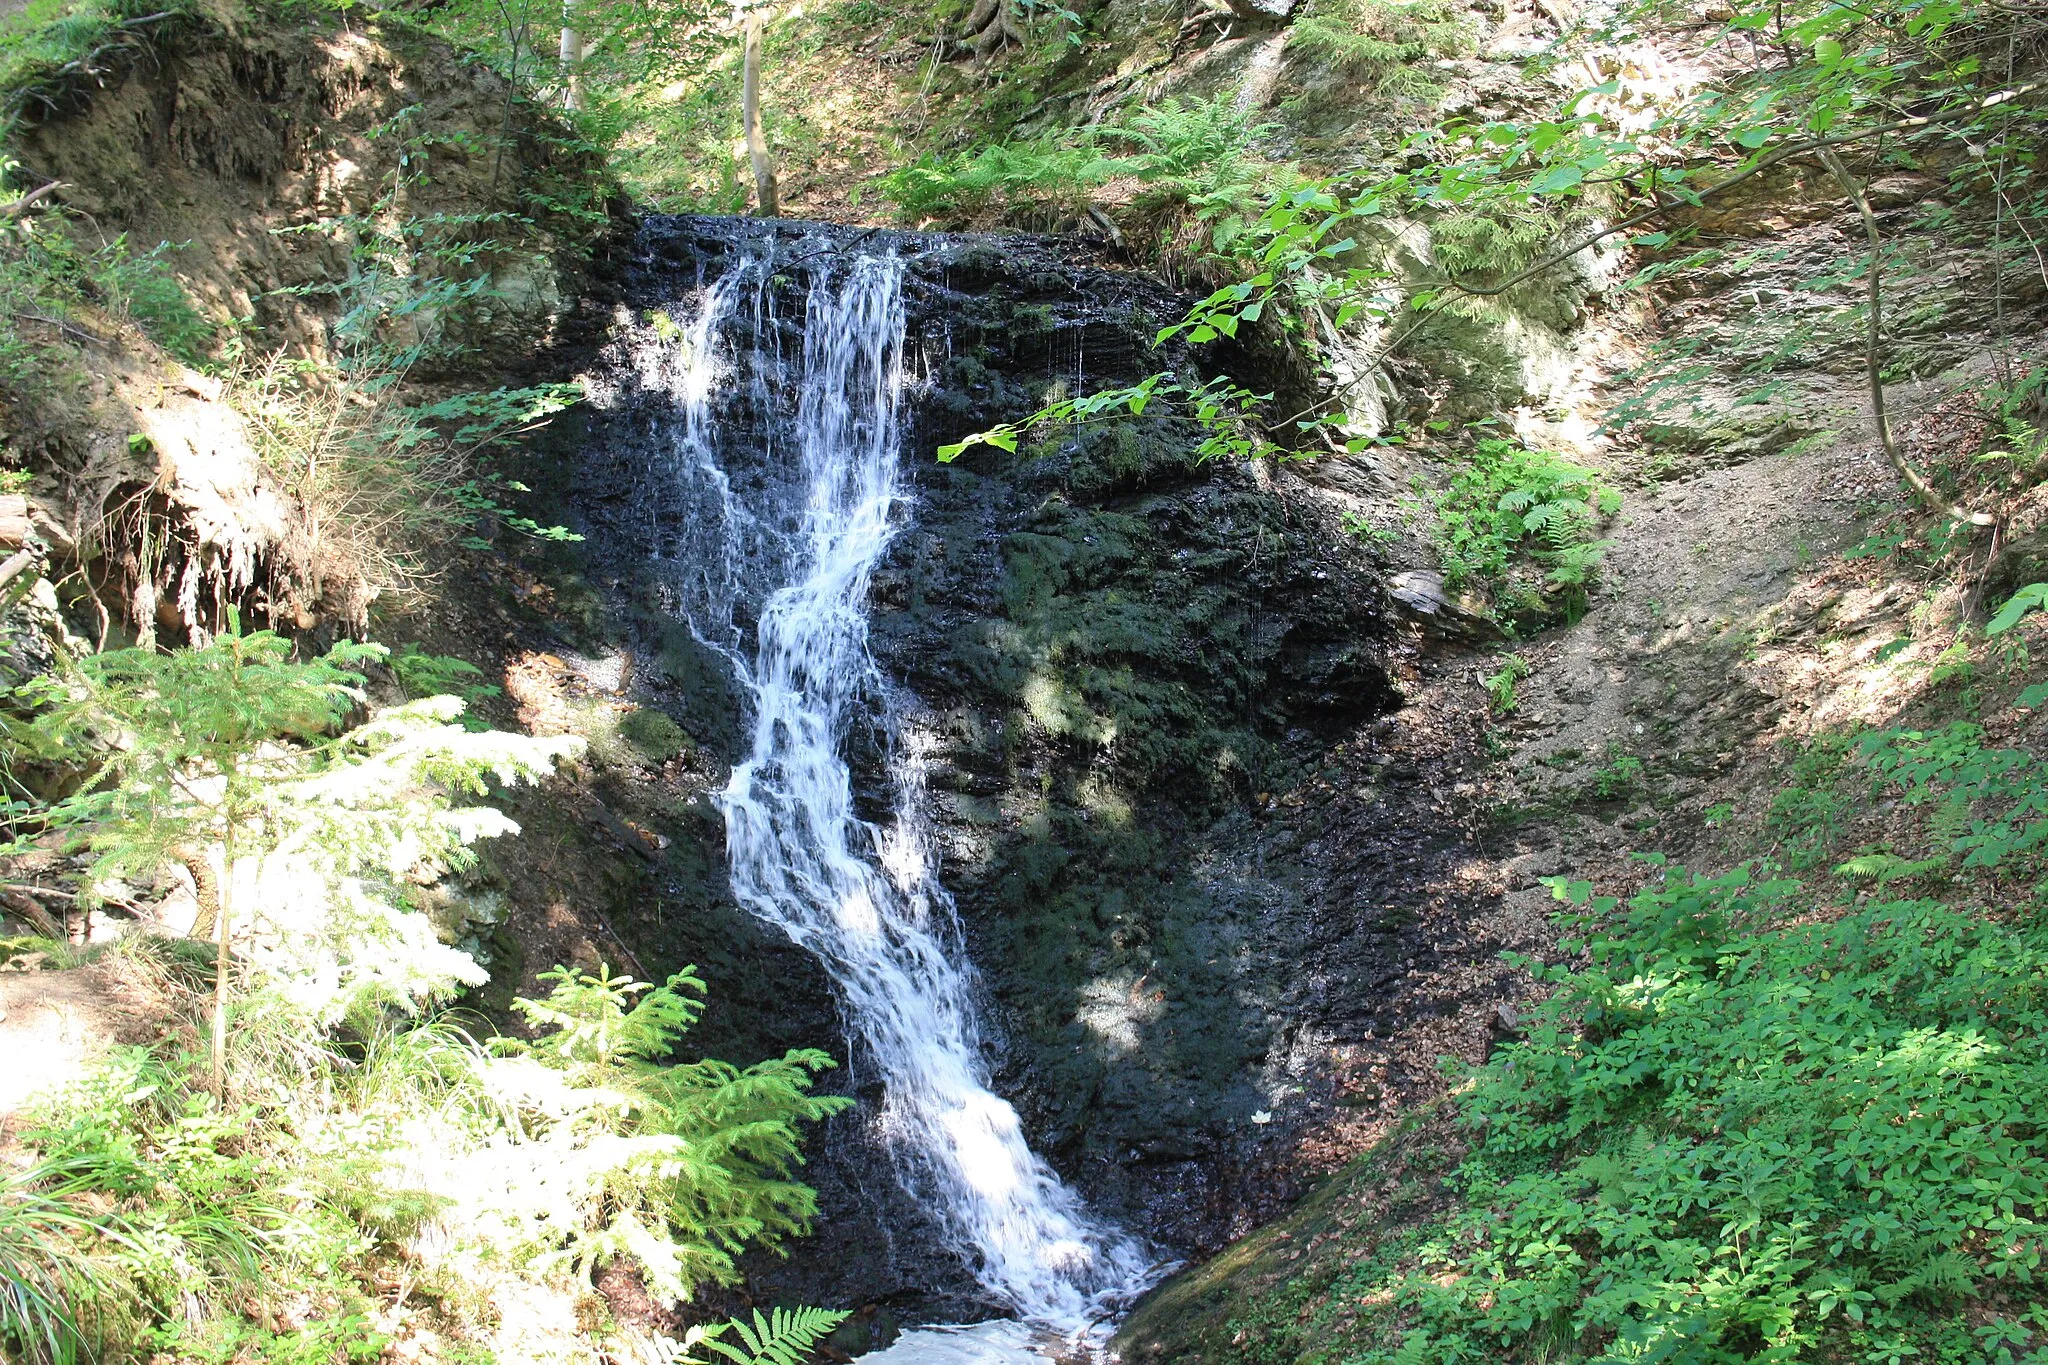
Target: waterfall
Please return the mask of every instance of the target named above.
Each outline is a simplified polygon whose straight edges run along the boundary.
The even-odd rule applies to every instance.
[[[751,702],[751,741],[718,799],[727,821],[731,885],[740,903],[818,957],[835,982],[867,1059],[886,1084],[880,1122],[904,1184],[927,1206],[984,1286],[1028,1320],[1075,1332],[1146,1282],[1149,1260],[1134,1241],[1096,1221],[1026,1141],[1014,1108],[990,1090],[975,1005],[975,976],[962,951],[954,903],[937,880],[925,808],[922,753],[893,723],[885,685],[868,651],[868,600],[873,572],[910,509],[899,452],[899,408],[905,390],[903,264],[896,256],[812,252],[801,324],[801,356],[784,357],[773,252],[741,250],[719,277],[697,290],[689,315],[656,319],[664,345],[639,347],[643,383],[671,395],[681,415],[671,476],[686,485],[684,524],[662,531],[674,564],[675,608],[699,641],[725,656]],[[886,828],[859,816],[844,748],[850,730],[878,720],[890,755],[896,807]]]

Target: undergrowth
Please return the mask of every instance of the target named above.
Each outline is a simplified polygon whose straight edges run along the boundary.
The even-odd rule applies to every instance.
[[[10,131],[19,118],[56,111],[76,91],[98,83],[110,69],[147,53],[151,39],[195,12],[187,0],[33,0],[0,22],[0,131]]]
[[[1295,22],[1289,46],[1327,62],[1352,75],[1363,75],[1379,90],[1391,95],[1425,96],[1434,93],[1437,87],[1426,73],[1426,62],[1433,58],[1463,55],[1471,49],[1474,39],[1465,14],[1443,0],[1338,0],[1314,5]]]
[[[883,177],[880,192],[895,203],[906,220],[971,219],[992,211],[1007,212],[1024,207],[1085,208],[1091,193],[1119,172],[1115,161],[1093,148],[1048,142],[996,144],[946,157],[928,155]]]
[[[2048,1051],[2048,757],[1992,743],[1977,722],[1841,731],[1807,747],[1770,806],[1767,852],[1718,874],[1691,872],[1650,854],[1652,880],[1625,901],[1560,877],[1549,881],[1566,910],[1562,963],[1521,962],[1552,989],[1454,1099],[1471,1148],[1446,1188],[1452,1204],[1420,1227],[1379,1242],[1365,1227],[1306,1274],[1315,1291],[1284,1312],[1292,1282],[1246,1304],[1230,1324],[1251,1360],[1343,1360],[1349,1365],[1441,1365],[1494,1360],[1705,1365],[1856,1361],[2037,1365],[2048,1362],[2048,1133],[2039,1122]],[[2021,629],[2035,609],[2023,591],[2001,632]]]
[[[1600,483],[1597,474],[1548,451],[1531,450],[1512,440],[1486,438],[1478,441],[1469,458],[1458,466],[1448,487],[1432,497],[1437,522],[1432,529],[1447,584],[1454,589],[1477,588],[1491,595],[1497,615],[1508,625],[1526,627],[1560,617],[1569,620],[1581,615],[1608,543],[1598,538],[1600,524],[1620,510],[1619,494]]]
[[[2048,1079],[2048,1018],[2034,985],[2048,967],[2048,932],[2036,914],[2011,920],[1931,899],[1885,899],[1816,921],[1798,913],[1811,891],[1740,869],[1714,878],[1671,869],[1621,910],[1582,884],[1561,890],[1583,909],[1589,965],[1545,972],[1558,990],[1464,1100],[1465,1117],[1485,1134],[1458,1178],[1470,1205],[1441,1228],[1394,1291],[1408,1331],[1400,1347],[1365,1354],[1363,1361],[1473,1361],[1539,1345],[1584,1360],[1996,1359],[1996,1346],[2048,1348],[2048,1314],[2038,1286],[2048,1157],[2032,1101]]]
[[[825,1054],[804,1049],[745,1068],[671,1055],[700,1012],[705,983],[688,968],[659,985],[561,967],[542,976],[546,997],[519,1001],[535,1039],[476,1041],[442,1006],[487,975],[462,947],[474,840],[517,831],[486,799],[496,786],[539,779],[574,742],[468,730],[449,695],[374,709],[354,728],[333,733],[367,699],[362,672],[381,652],[358,644],[312,663],[293,663],[277,636],[229,634],[199,648],[100,654],[7,699],[15,781],[72,789],[59,800],[10,802],[14,855],[44,845],[88,853],[82,901],[187,888],[195,908],[191,939],[135,934],[123,950],[154,961],[172,1006],[163,1043],[118,1049],[33,1114],[18,1134],[30,1161],[0,1192],[0,1342],[28,1362],[164,1358],[194,1362],[367,1360],[421,1329],[484,1350],[519,1303],[537,1293],[573,1301],[600,1267],[623,1260],[664,1301],[736,1278],[735,1255],[806,1231],[816,1204],[794,1178],[802,1128],[846,1103],[809,1093]],[[838,1321],[827,1313],[769,1325],[775,1342],[811,1344]],[[209,992],[217,1019],[211,1050],[178,1022],[201,1014]],[[407,667],[416,683],[451,675],[445,660]],[[670,1357],[724,1345],[700,1333]]]
[[[1292,171],[1257,150],[1276,130],[1225,95],[1202,102],[1170,97],[1093,128],[1075,129],[1025,142],[989,145],[943,157],[930,155],[883,178],[880,189],[910,221],[969,222],[993,213],[1012,215],[1085,210],[1097,194],[1119,180],[1136,187],[1133,209],[1158,222],[1152,234],[1162,252],[1175,247],[1174,219],[1183,217],[1198,228],[1192,247],[1199,253],[1226,253],[1262,204],[1294,179]]]
[[[215,335],[216,327],[197,310],[172,270],[177,248],[164,242],[142,251],[120,233],[92,247],[84,243],[82,227],[60,211],[47,210],[0,224],[0,384],[17,393],[38,388],[48,367],[77,352],[77,343],[99,340],[103,319],[132,323],[172,355],[189,364],[203,363]],[[26,184],[17,163],[0,156],[0,195],[19,196],[39,187]]]

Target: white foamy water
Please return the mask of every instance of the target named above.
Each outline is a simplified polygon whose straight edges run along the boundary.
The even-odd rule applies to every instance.
[[[1026,1142],[1015,1109],[989,1089],[970,966],[963,957],[953,903],[935,878],[919,755],[895,734],[867,642],[871,575],[910,508],[901,477],[898,417],[904,388],[902,266],[894,257],[818,255],[810,262],[800,358],[779,355],[770,257],[743,256],[639,350],[642,382],[672,396],[681,414],[673,476],[688,482],[697,512],[669,536],[682,615],[698,639],[730,660],[752,704],[750,744],[719,799],[727,821],[731,884],[741,903],[816,955],[833,977],[869,1059],[886,1083],[881,1121],[905,1185],[928,1206],[982,1283],[1026,1319],[1073,1337],[1145,1285],[1151,1261],[1134,1240],[1094,1218]],[[912,1333],[877,1362],[1036,1361],[1031,1334],[1015,1324]],[[844,748],[851,728],[879,724],[887,739],[896,798],[893,821],[881,829],[858,816]]]
[[[905,1333],[887,1349],[860,1357],[865,1365],[1054,1365],[1055,1357],[1048,1353],[1059,1345],[1046,1339],[1045,1334],[1018,1322],[998,1321],[969,1326],[916,1329]]]

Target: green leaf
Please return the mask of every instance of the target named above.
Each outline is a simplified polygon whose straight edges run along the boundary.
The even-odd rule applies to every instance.
[[[1995,636],[2010,630],[2032,611],[2048,608],[2048,583],[2037,582],[2025,585],[2003,604],[1986,628],[1986,636]]]
[[[1550,194],[1564,192],[1578,187],[1584,179],[1584,172],[1578,165],[1566,165],[1551,168],[1531,182],[1530,191],[1536,194]]]
[[[1018,433],[1015,428],[1004,426],[973,434],[955,443],[943,445],[937,448],[936,457],[940,463],[951,463],[967,450],[976,445],[983,444],[1014,453],[1018,442]]]

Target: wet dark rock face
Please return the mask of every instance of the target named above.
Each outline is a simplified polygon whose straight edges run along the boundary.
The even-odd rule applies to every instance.
[[[898,695],[906,745],[924,755],[945,883],[957,897],[969,953],[984,977],[997,1090],[1018,1105],[1036,1146],[1100,1208],[1182,1256],[1215,1248],[1291,1189],[1278,1176],[1296,1117],[1264,1122],[1284,1097],[1324,1087],[1328,1040],[1372,1028],[1371,989],[1391,950],[1358,928],[1351,906],[1429,859],[1413,828],[1390,824],[1358,876],[1331,875],[1324,830],[1282,802],[1338,743],[1399,705],[1386,665],[1387,615],[1379,573],[1314,491],[1282,471],[1197,460],[1192,426],[1162,413],[1051,432],[1011,454],[983,446],[941,465],[936,446],[1033,410],[1056,386],[1083,392],[1189,362],[1150,343],[1182,303],[1148,277],[1102,269],[1056,241],[872,234],[787,224],[786,258],[890,244],[908,258],[906,360],[916,382],[903,449],[919,498],[875,585],[871,645]],[[975,1317],[993,1311],[896,1182],[869,1129],[874,1105],[858,1054],[834,1080],[865,1103],[830,1124],[806,1174],[821,1195],[820,1235],[752,1268],[754,1293],[843,1306],[880,1303],[905,1320]],[[598,561],[637,637],[638,688],[711,750],[733,755],[743,735],[729,677],[662,613],[658,489],[644,467],[655,396],[627,393],[588,421],[580,508]],[[660,957],[701,962],[722,996],[740,1006],[738,1031],[701,1042],[738,1060],[845,1036],[819,972],[730,903],[716,814],[704,810],[663,870],[689,914],[667,919]],[[623,285],[627,307],[666,308],[699,272],[715,275],[735,233],[761,230],[713,220],[650,219]],[[879,734],[855,738],[856,776],[879,819],[889,795]],[[800,322],[800,270],[793,269],[782,317]]]
[[[1012,454],[982,446],[943,466],[926,452],[1000,419],[1021,417],[1059,383],[1080,391],[1129,381],[1186,357],[1150,353],[1147,342],[1182,302],[1125,275],[1013,267],[962,272],[917,300],[914,328],[949,342],[906,444],[921,502],[878,587],[873,644],[887,671],[915,696],[911,730],[931,744],[928,782],[942,837],[945,883],[955,893],[1002,1045],[996,1088],[1021,1108],[1036,1145],[1096,1203],[1180,1253],[1216,1245],[1241,1221],[1245,1158],[1289,1062],[1305,946],[1284,905],[1300,897],[1259,868],[1257,815],[1334,736],[1397,703],[1383,667],[1384,601],[1377,573],[1328,510],[1291,481],[1235,464],[1198,462],[1190,425],[1157,416],[1058,430]]]

